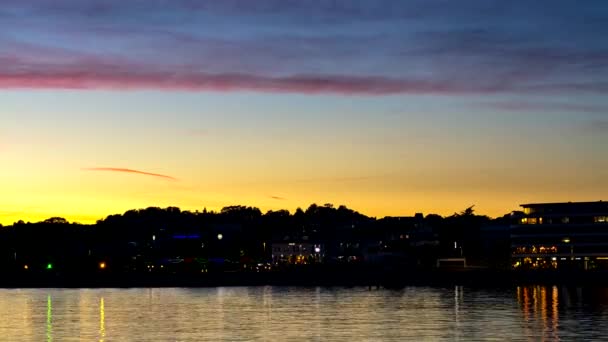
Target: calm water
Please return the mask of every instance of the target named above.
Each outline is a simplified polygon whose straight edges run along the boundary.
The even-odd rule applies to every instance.
[[[521,287],[510,290],[475,290],[461,287],[447,288],[433,288],[415,287],[396,290],[357,288],[312,288],[244,287],[199,289],[181,288],[155,289],[72,289],[0,290],[0,340],[5,341],[304,341],[343,341],[462,340],[605,340],[608,336],[608,288]]]

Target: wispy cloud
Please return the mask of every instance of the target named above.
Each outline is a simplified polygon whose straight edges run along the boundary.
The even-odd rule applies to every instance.
[[[286,198],[277,196],[268,196],[272,199],[281,201],[286,200]]]
[[[25,88],[42,89],[51,88],[74,89],[159,89],[195,91],[242,91],[316,93],[359,94],[369,94],[373,95],[406,93],[415,94],[437,93],[442,94],[479,92],[484,93],[501,91],[507,86],[502,82],[498,84],[477,83],[443,79],[437,80],[393,78],[376,76],[357,76],[326,74],[302,74],[282,76],[267,76],[252,74],[220,73],[197,72],[197,68],[179,67],[166,71],[160,66],[149,66],[133,63],[123,63],[112,60],[94,59],[80,59],[67,64],[31,63],[6,65],[0,66],[0,88]]]
[[[246,91],[296,93],[314,94],[319,93],[354,94],[372,94],[376,95],[406,93],[418,94],[433,93],[463,93],[466,89],[453,88],[445,84],[429,84],[425,82],[417,82],[394,80],[383,78],[370,78],[324,75],[298,76],[279,78],[271,78],[252,75],[210,74],[178,75],[166,73],[156,73],[131,75],[121,74],[103,76],[91,70],[89,75],[80,72],[56,74],[0,75],[0,88],[9,89],[45,89],[49,88],[60,89],[113,89],[117,90],[140,89],[203,91],[227,92],[232,91]]]
[[[176,181],[177,179],[171,176],[161,174],[146,172],[138,170],[124,168],[102,167],[97,167],[93,168],[83,168],[83,170],[88,171],[94,171],[113,172],[128,173],[149,176],[156,177],[171,180]]]
[[[188,129],[183,132],[185,135],[193,137],[204,137],[209,135],[209,131],[205,129]]]
[[[375,95],[406,94],[454,95],[580,93],[603,94],[608,93],[608,45],[605,39],[608,8],[590,0],[583,4],[540,0],[533,4],[492,0],[476,2],[378,0],[372,2],[259,0],[193,1],[189,0],[161,1],[76,0],[28,1],[6,0],[0,10],[0,89],[143,89],[228,92],[243,91],[316,94]],[[548,3],[555,10],[550,13],[545,10]]]
[[[96,61],[87,63],[74,63],[70,65],[59,66],[55,65],[0,66],[0,89],[111,89],[118,90],[141,89],[226,92],[235,91],[317,94],[321,93],[349,95],[353,94],[378,95],[403,94],[436,94],[440,95],[518,93],[528,93],[531,88],[539,92],[553,92],[561,89],[571,92],[604,93],[604,86],[591,83],[585,84],[558,84],[543,86],[526,85],[515,76],[509,79],[506,75],[500,79],[468,79],[464,76],[424,78],[394,78],[379,76],[358,76],[327,74],[301,74],[282,76],[267,76],[252,74],[218,73],[199,72],[194,69],[178,68],[171,70],[164,70],[160,67],[145,67],[126,64],[116,64]]]
[[[592,120],[584,123],[583,128],[585,132],[600,135],[608,136],[608,120],[596,119],[597,120]]]
[[[395,175],[388,174],[376,175],[359,176],[345,177],[322,177],[310,179],[297,179],[290,181],[293,183],[302,183],[323,184],[328,183],[332,184],[339,183],[353,183],[364,182],[390,177]]]
[[[552,102],[544,102],[512,101],[507,102],[489,102],[479,103],[480,106],[490,108],[512,112],[563,112],[586,113],[608,114],[608,106],[595,105],[589,104],[560,103]]]

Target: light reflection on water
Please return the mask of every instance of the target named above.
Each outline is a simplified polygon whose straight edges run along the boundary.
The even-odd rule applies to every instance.
[[[47,295],[47,311],[46,334],[47,340],[48,342],[52,341],[52,302],[51,295]]]
[[[104,298],[102,297],[100,298],[99,311],[99,317],[100,322],[99,333],[100,339],[99,337],[99,342],[103,342],[105,337],[105,311]]]
[[[608,289],[604,288],[576,288],[527,286],[506,290],[477,290],[460,287],[442,288],[412,287],[401,290],[369,290],[365,288],[305,288],[271,287],[133,289],[38,289],[0,290],[0,339],[8,341],[222,341],[342,341],[351,339],[361,341],[443,340],[447,341],[494,340],[598,340],[608,336]]]

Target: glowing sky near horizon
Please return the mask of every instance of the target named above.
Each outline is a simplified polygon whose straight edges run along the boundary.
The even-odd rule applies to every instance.
[[[607,200],[608,188],[608,38],[608,4],[604,1],[348,1],[230,1],[5,0],[0,8],[0,224],[10,224],[16,220],[35,221],[58,215],[73,221],[89,222],[134,208],[176,206],[189,210],[216,209],[232,204],[254,205],[264,210],[305,208],[312,203],[344,204],[369,216],[412,215],[416,212],[450,214],[474,204],[479,213],[497,216],[516,210],[521,202]]]

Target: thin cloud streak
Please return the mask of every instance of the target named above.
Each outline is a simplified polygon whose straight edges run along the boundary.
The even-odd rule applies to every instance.
[[[600,106],[585,104],[559,103],[548,103],[517,101],[513,101],[509,102],[494,102],[480,103],[479,105],[483,107],[513,112],[568,112],[583,113],[604,114],[608,114],[608,106]]]
[[[585,132],[594,134],[599,135],[608,136],[608,120],[606,120],[597,119],[589,122],[586,122],[583,126],[583,128]]]
[[[189,130],[182,131],[185,135],[193,137],[205,137],[209,135],[209,134],[208,130],[204,129],[189,129]]]
[[[130,169],[122,168],[102,167],[98,167],[96,168],[83,168],[83,170],[88,171],[96,171],[113,172],[128,173],[142,175],[155,177],[177,181],[177,179],[171,176],[160,174],[153,173]]]
[[[439,81],[415,79],[395,79],[383,77],[365,77],[337,75],[296,75],[280,77],[273,77],[248,74],[234,74],[226,73],[216,74],[191,71],[173,72],[169,71],[135,70],[124,66],[94,65],[82,65],[62,68],[31,68],[25,72],[18,70],[0,70],[0,89],[113,89],[118,90],[141,89],[199,91],[215,91],[222,92],[237,91],[288,92],[310,94],[322,93],[384,95],[395,94],[427,94],[492,93],[500,91],[505,85],[493,84],[487,85],[452,82],[444,80]]]
[[[484,79],[473,81],[457,77],[449,79],[394,78],[370,76],[326,75],[305,74],[273,77],[252,74],[214,73],[197,72],[193,70],[167,71],[157,71],[142,69],[134,69],[127,66],[104,64],[83,65],[56,68],[46,66],[25,68],[26,71],[18,70],[7,70],[0,67],[0,89],[75,89],[138,90],[142,89],[157,90],[208,91],[222,92],[243,91],[314,94],[371,95],[411,94],[418,95],[432,94],[437,95],[526,93],[530,89],[516,80],[495,80]],[[571,92],[594,93],[603,93],[605,89],[591,85],[581,86],[577,84],[564,84],[559,86]],[[551,86],[544,89],[539,87],[538,92],[551,92],[557,89]]]
[[[286,198],[277,196],[269,196],[269,198],[276,200],[282,201],[286,200]]]

